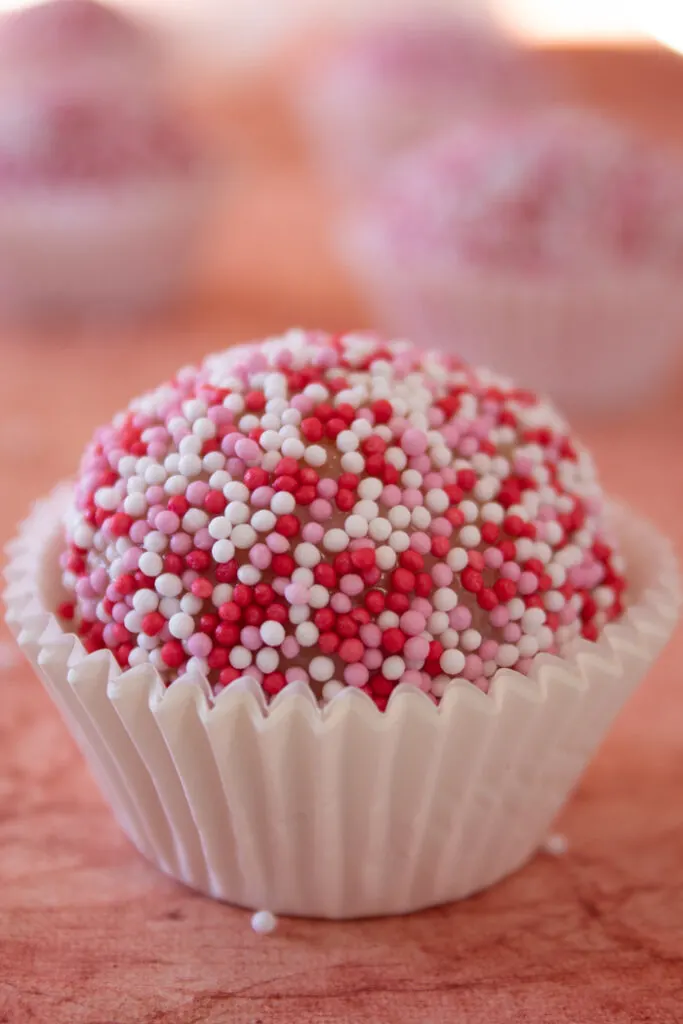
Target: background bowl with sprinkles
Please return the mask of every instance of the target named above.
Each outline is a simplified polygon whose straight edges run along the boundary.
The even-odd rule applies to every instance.
[[[7,597],[9,622],[70,724],[126,831],[143,853],[181,881],[219,898],[278,913],[344,917],[405,912],[467,895],[515,870],[532,854],[613,717],[668,639],[676,618],[677,592],[670,548],[645,523],[605,503],[591,459],[550,404],[483,369],[367,333],[295,332],[217,354],[130,403],[86,448],[77,481],[37,506],[14,546]]]

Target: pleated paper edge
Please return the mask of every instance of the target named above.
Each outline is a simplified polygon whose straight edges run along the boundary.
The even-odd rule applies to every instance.
[[[606,626],[597,642],[578,641],[570,658],[543,654],[536,657],[528,677],[508,668],[497,671],[488,695],[464,681],[454,681],[437,707],[427,695],[408,685],[398,685],[384,712],[380,712],[368,696],[349,686],[324,707],[319,707],[313,693],[303,684],[289,684],[268,706],[261,689],[249,676],[234,682],[214,699],[204,678],[185,675],[168,687],[149,664],[122,671],[108,652],[86,653],[77,635],[64,632],[55,614],[44,606],[42,595],[43,556],[54,539],[72,492],[69,484],[62,484],[43,500],[38,501],[7,548],[4,599],[7,621],[20,645],[35,644],[43,662],[49,658],[51,648],[70,645],[68,660],[70,682],[84,681],[89,673],[101,673],[102,658],[109,660],[108,688],[113,693],[146,686],[150,707],[183,703],[191,696],[203,717],[226,714],[243,704],[255,725],[265,729],[275,728],[292,713],[305,716],[316,731],[332,729],[340,717],[352,710],[380,730],[387,729],[404,709],[434,719],[449,717],[458,703],[486,715],[504,715],[509,692],[533,704],[548,700],[550,681],[581,689],[589,685],[596,666],[611,676],[628,675],[626,661],[638,652],[644,661],[653,661],[669,640],[678,619],[682,594],[674,547],[647,522],[616,503],[610,506],[610,517],[624,549],[628,572],[629,548],[648,549],[648,562],[657,569],[648,585],[619,621]]]

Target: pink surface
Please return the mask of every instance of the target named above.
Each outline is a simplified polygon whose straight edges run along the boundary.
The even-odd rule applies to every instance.
[[[371,1021],[375,1024],[451,1020],[476,1024],[677,1024],[683,1004],[683,812],[680,793],[683,758],[682,631],[617,723],[559,823],[570,849],[562,858],[540,855],[522,873],[466,903],[400,920],[338,924],[284,922],[270,939],[252,934],[247,914],[197,897],[159,875],[134,852],[110,818],[52,706],[29,670],[11,663],[13,648],[1,647],[3,700],[0,732],[0,1019],[58,1024],[255,1024]],[[180,365],[222,345],[301,321],[337,328],[363,322],[364,314],[326,253],[320,199],[302,173],[270,101],[252,106],[240,156],[250,168],[230,222],[222,220],[202,306],[142,331],[124,327],[94,336],[67,332],[52,339],[6,329],[0,337],[0,465],[3,481],[0,531],[6,540],[31,499],[74,470],[81,448],[94,428],[130,397],[133,366],[139,391]],[[683,385],[672,378],[670,394],[638,415],[600,427],[583,425],[608,488],[668,531],[683,556]],[[683,74],[673,58],[593,55],[571,57],[579,91],[619,108],[627,104],[660,131],[678,130]],[[95,367],[100,383],[96,388],[85,368]]]

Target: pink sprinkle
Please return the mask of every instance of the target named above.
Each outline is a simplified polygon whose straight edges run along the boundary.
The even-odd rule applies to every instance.
[[[484,662],[491,660],[494,660],[498,650],[499,645],[494,639],[484,639],[479,649],[479,654]]]
[[[302,536],[303,540],[309,543],[318,544],[321,542],[325,532],[324,527],[319,522],[310,522],[305,524],[302,531]]]
[[[365,685],[369,678],[369,672],[365,665],[356,662],[355,664],[347,665],[344,670],[344,680],[348,686],[361,687]]]
[[[410,546],[412,550],[424,555],[429,553],[431,549],[431,541],[429,535],[421,531],[417,531],[410,536]]]
[[[381,500],[384,505],[389,508],[395,507],[397,505],[401,503],[401,491],[398,486],[392,484],[384,487],[381,496]]]
[[[285,672],[285,677],[288,684],[296,682],[308,683],[308,674],[303,668],[297,667],[290,667]]]
[[[437,587],[446,587],[450,586],[453,580],[453,571],[444,563],[438,563],[433,566],[431,573],[432,579]]]
[[[430,471],[431,467],[431,461],[427,453],[419,456],[414,457],[409,460],[409,468],[417,471],[424,475]]]
[[[503,556],[500,550],[494,547],[489,547],[484,552],[484,561],[487,567],[495,569],[500,568],[503,562]]]
[[[522,571],[519,565],[514,562],[505,562],[500,569],[501,576],[514,582],[519,581]]]
[[[472,614],[466,606],[462,605],[458,605],[448,613],[450,627],[457,631],[461,631],[470,627],[472,622]]]
[[[292,605],[307,605],[310,598],[310,589],[298,583],[290,583],[286,588],[284,592],[285,599]]]
[[[75,589],[76,593],[79,598],[91,599],[97,596],[88,578],[82,577],[77,581]]]
[[[145,497],[149,505],[160,505],[165,499],[165,493],[162,487],[158,485],[154,485],[149,487],[146,492]]]
[[[515,644],[520,640],[522,633],[521,629],[518,624],[514,622],[509,622],[504,628],[503,633],[503,637],[506,643]]]
[[[252,565],[261,570],[267,569],[271,563],[272,559],[272,554],[266,544],[258,543],[251,548],[249,555],[250,561]]]
[[[256,488],[251,494],[250,499],[250,504],[257,508],[266,508],[269,506],[275,492],[272,487],[263,486]]]
[[[128,607],[125,602],[120,601],[114,605],[112,611],[112,617],[115,622],[123,622],[130,609]]]
[[[440,473],[432,471],[426,471],[423,477],[423,487],[426,491],[430,489],[439,488],[443,487],[443,479]],[[430,461],[428,465],[432,465]]]
[[[136,520],[131,526],[129,533],[131,541],[135,544],[141,544],[146,536],[150,531],[149,525],[145,522],[141,520]]]
[[[189,503],[196,507],[201,506],[210,488],[207,484],[201,481],[194,481],[188,485],[186,492],[186,497]]]
[[[245,460],[246,462],[259,460],[261,450],[257,442],[249,438],[240,437],[235,446],[235,454],[241,459]]]
[[[411,510],[419,506],[423,505],[424,499],[420,490],[416,488],[407,488],[403,491],[402,498],[402,503]]]
[[[416,597],[411,601],[411,610],[415,611],[422,615],[426,620],[432,613],[434,609],[431,603],[426,598]]]
[[[410,662],[415,662],[424,663],[429,653],[429,643],[427,639],[421,636],[414,636],[409,638],[404,646],[404,650],[405,658]]]
[[[193,549],[193,543],[192,538],[187,534],[182,532],[173,535],[170,540],[170,548],[173,553],[183,556]]]
[[[318,481],[317,492],[320,498],[330,499],[336,496],[338,489],[338,485],[336,481],[329,478],[324,478]]]
[[[123,567],[128,573],[137,569],[140,556],[142,552],[139,548],[135,547],[127,549],[122,558]]]
[[[255,626],[246,626],[241,630],[240,637],[240,641],[242,645],[251,651],[259,650],[263,645],[263,641],[261,637],[259,629]]]
[[[363,642],[367,648],[378,648],[381,643],[381,629],[374,623],[368,623],[360,626],[359,634]]]
[[[467,654],[465,662],[465,666],[462,673],[465,679],[472,681],[476,680],[483,673],[483,660],[478,654]]]
[[[423,454],[427,450],[428,442],[426,432],[412,428],[408,428],[403,434],[400,443],[403,450],[407,455],[415,456]]]
[[[422,688],[422,674],[420,671],[413,669],[409,669],[404,672],[400,679],[400,682],[405,684],[412,685],[420,689]]]
[[[293,659],[297,657],[300,652],[300,646],[295,637],[290,635],[285,637],[280,649],[283,656],[288,659]]]
[[[338,591],[337,593],[333,594],[330,603],[331,608],[338,614],[343,614],[347,613],[351,610],[352,606],[350,598],[346,595]]]
[[[332,506],[328,501],[321,498],[318,498],[313,501],[309,507],[310,514],[314,520],[321,522],[325,521],[330,518],[333,512]]]
[[[434,536],[444,536],[448,537],[452,535],[453,529],[452,524],[444,517],[437,517],[431,520],[431,529]]]
[[[496,628],[501,628],[507,625],[510,613],[504,604],[498,604],[490,613],[489,618],[492,625]]]
[[[206,658],[211,652],[213,646],[210,637],[203,633],[194,633],[187,641],[187,649],[192,656],[200,658]]]
[[[371,671],[378,669],[383,664],[383,655],[381,651],[376,648],[373,649],[367,648],[363,656],[363,665]]]
[[[426,629],[426,618],[419,612],[414,610],[410,610],[402,614],[400,621],[400,626],[403,631],[410,636],[417,636]]]
[[[350,597],[359,595],[364,589],[365,585],[363,579],[359,576],[355,574],[347,574],[340,579],[339,586],[342,593]]]
[[[201,550],[211,550],[215,541],[213,537],[209,534],[208,528],[204,527],[197,531],[194,535],[194,546]]]
[[[289,541],[283,536],[276,532],[271,532],[266,538],[266,543],[268,547],[273,553],[280,554],[289,550]]]
[[[155,520],[155,528],[165,534],[172,534],[180,528],[180,519],[175,513],[169,510],[164,510],[158,514]]]
[[[526,571],[522,572],[517,584],[519,593],[523,595],[527,595],[535,592],[538,587],[538,581],[536,575],[531,572]]]

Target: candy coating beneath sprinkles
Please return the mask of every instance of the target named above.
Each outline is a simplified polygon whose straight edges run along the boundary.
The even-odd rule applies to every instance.
[[[601,494],[591,459],[574,441],[554,408],[485,370],[473,370],[450,358],[370,335],[290,331],[285,336],[211,356],[198,368],[183,368],[171,382],[143,396],[96,434],[83,459],[61,561],[65,599],[58,612],[90,652],[109,647],[122,668],[150,662],[168,683],[189,670],[205,674],[216,693],[240,677],[251,676],[270,699],[293,681],[308,683],[323,703],[349,685],[365,691],[382,711],[399,683],[418,687],[437,704],[452,679],[466,680],[486,693],[497,670],[510,667],[526,674],[538,652],[564,653],[578,636],[594,641],[604,625],[623,611],[623,563],[605,535]]]

